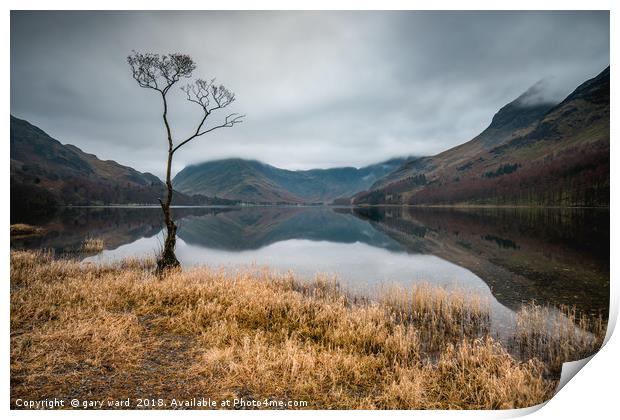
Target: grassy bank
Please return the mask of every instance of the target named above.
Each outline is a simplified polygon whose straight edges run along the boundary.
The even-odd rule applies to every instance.
[[[40,227],[30,225],[21,223],[16,224],[10,224],[10,236],[13,237],[26,236],[39,235],[44,233],[44,229]]]
[[[551,398],[556,384],[554,370],[535,355],[562,348],[556,357],[568,357],[594,351],[601,339],[582,339],[570,333],[559,335],[541,326],[537,334],[521,333],[514,337],[528,360],[519,361],[488,335],[489,307],[473,295],[451,293],[426,285],[407,290],[389,289],[375,302],[350,298],[332,283],[318,279],[310,284],[298,281],[292,276],[267,273],[244,273],[232,275],[202,267],[173,272],[161,278],[154,276],[151,261],[129,260],[108,265],[82,264],[75,261],[54,259],[49,253],[11,252],[11,399],[78,398],[100,399],[153,398],[271,399],[308,401],[308,408],[450,408],[514,408],[534,405]]]

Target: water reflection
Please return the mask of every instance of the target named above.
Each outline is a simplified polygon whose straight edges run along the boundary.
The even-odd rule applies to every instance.
[[[196,208],[174,209],[179,222],[178,257],[184,265],[207,264],[232,270],[254,265],[265,266],[281,271],[292,270],[302,277],[311,277],[318,272],[335,274],[345,286],[356,292],[371,293],[384,282],[395,282],[405,285],[420,281],[472,289],[489,297],[494,313],[494,322],[499,323],[523,303],[534,300],[542,304],[575,306],[581,311],[607,314],[609,298],[609,211],[595,210],[471,209],[467,210],[404,208],[253,207],[249,208]],[[130,255],[155,255],[161,244],[161,214],[159,208],[116,208],[80,209],[66,209],[45,224],[47,235],[12,240],[13,248],[53,248],[58,252],[77,247],[85,237],[98,237],[105,241],[106,249],[101,255],[89,257],[94,260],[124,257]]]
[[[494,296],[505,305],[515,309],[528,300],[555,305],[573,305],[582,311],[607,314],[609,299],[609,212],[605,210],[581,209],[485,209],[364,208],[340,210],[352,213],[372,223],[373,227],[391,236],[412,252],[432,254],[472,271],[488,284]]]

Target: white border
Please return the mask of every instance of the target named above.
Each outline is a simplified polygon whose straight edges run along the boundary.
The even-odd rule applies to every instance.
[[[279,10],[485,10],[547,10],[554,9],[577,10],[611,10],[611,66],[612,74],[618,63],[615,52],[618,36],[617,2],[592,0],[586,2],[550,0],[497,1],[479,0],[460,1],[452,0],[441,1],[369,0],[348,1],[338,0],[295,1],[275,0],[252,1],[246,0],[213,1],[179,0],[172,2],[139,0],[133,1],[124,0],[91,1],[87,3],[74,0],[45,1],[41,0],[19,1],[10,0],[4,2],[6,8],[0,24],[5,63],[2,67],[2,78],[5,82],[5,96],[2,106],[4,117],[1,121],[3,137],[2,148],[5,164],[9,155],[9,127],[10,101],[9,95],[10,65],[10,10],[135,10],[139,9],[168,10],[198,10],[202,9],[223,10]],[[425,418],[494,418],[516,417],[534,412],[529,418],[535,419],[576,418],[607,418],[615,411],[619,370],[618,358],[620,346],[617,336],[612,336],[601,351],[553,398],[542,409],[537,408],[509,411],[425,411],[377,411],[287,412],[266,411],[262,412],[203,412],[197,411],[173,413],[174,416],[201,418],[217,416],[228,417],[278,417],[315,418],[316,414],[351,418],[361,416],[386,416],[404,418],[418,417]],[[9,412],[9,263],[9,238],[7,234],[2,244],[2,277],[3,284],[2,315],[4,331],[2,335],[2,378],[4,386],[0,403],[3,411]],[[29,418],[34,416],[82,418],[89,416],[100,418],[111,416],[145,416],[140,412],[109,412],[11,411],[8,415],[18,418]],[[611,190],[611,276],[614,280],[618,269],[617,247],[613,240],[618,237],[619,223],[615,222],[617,218],[618,190]],[[615,280],[611,281],[610,324],[615,324],[618,311],[618,289]],[[619,162],[615,148],[612,144],[611,153],[611,185],[616,185],[618,178],[615,168]],[[9,193],[9,168],[7,164],[2,179],[3,191]],[[5,228],[9,226],[9,207],[5,204],[0,209]],[[612,82],[612,109],[619,94],[616,84]],[[617,140],[618,125],[611,120],[611,137]],[[171,412],[151,412],[147,415],[157,417],[167,417]]]

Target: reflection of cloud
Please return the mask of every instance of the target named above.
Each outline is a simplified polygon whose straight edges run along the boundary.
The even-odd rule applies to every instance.
[[[87,151],[161,176],[165,152],[164,128],[160,119],[161,106],[154,92],[138,89],[130,75],[124,58],[133,49],[161,52],[178,51],[190,53],[198,63],[197,77],[215,77],[238,95],[234,110],[249,114],[245,123],[233,129],[219,131],[186,147],[176,157],[175,171],[187,164],[227,157],[255,158],[282,167],[295,169],[370,164],[393,156],[432,154],[468,140],[484,129],[498,110],[542,77],[557,76],[559,96],[566,95],[581,82],[599,73],[609,62],[609,12],[184,12],[11,12],[11,112],[37,125],[62,142],[75,144]],[[186,104],[182,95],[171,96],[171,117],[175,136],[182,138],[195,128],[197,111]]]

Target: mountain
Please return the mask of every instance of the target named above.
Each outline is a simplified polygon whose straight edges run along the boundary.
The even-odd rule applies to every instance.
[[[165,196],[165,186],[159,178],[149,173],[142,173],[132,168],[110,160],[104,161],[72,145],[64,145],[51,137],[42,130],[24,120],[11,116],[10,125],[10,149],[11,207],[12,213],[29,213],[48,209],[56,205],[126,204],[133,203],[156,204],[158,198]],[[209,201],[206,197],[190,197],[179,193],[175,198],[175,203],[182,204]]]
[[[487,129],[470,141],[434,156],[408,160],[402,166],[378,181],[367,191],[358,194],[351,200],[357,204],[380,204],[384,203],[405,204],[504,204],[582,206],[604,206],[609,204],[609,67],[595,77],[582,84],[559,104],[537,103],[528,99],[536,95],[536,86],[500,110],[495,116]]]
[[[435,156],[412,159],[406,162],[399,168],[387,176],[377,181],[370,189],[374,189],[421,174],[430,175],[450,167],[458,167],[464,165],[468,160],[484,151],[501,144],[527,131],[528,127],[548,112],[556,104],[550,103],[531,103],[532,99],[537,97],[540,89],[540,83],[537,83],[516,99],[503,107],[495,114],[489,126],[481,133],[470,141],[445,151]]]
[[[330,202],[341,197],[346,197],[367,189],[375,182],[401,165],[406,159],[399,158],[360,168],[350,167],[296,171],[281,169],[255,160],[227,159],[207,162],[186,167],[175,176],[173,183],[176,189],[186,194],[200,194],[256,203],[319,203]]]

